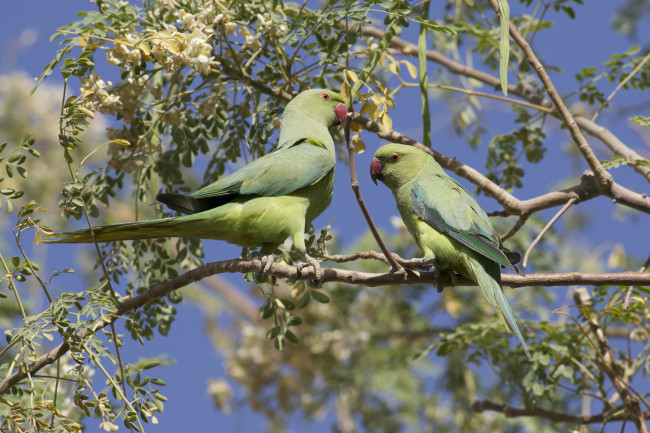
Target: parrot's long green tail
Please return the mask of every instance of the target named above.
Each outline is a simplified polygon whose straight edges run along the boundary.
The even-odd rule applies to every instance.
[[[494,308],[509,331],[515,335],[519,340],[524,350],[527,357],[531,357],[526,344],[516,322],[500,283],[500,267],[495,264],[496,271],[494,276],[490,275],[483,265],[474,259],[469,259],[469,263],[478,283],[489,302]]]
[[[93,227],[95,241],[100,242],[106,242],[122,240],[149,239],[163,237],[168,237],[189,235],[183,227],[187,224],[182,224],[180,220],[187,217],[174,217],[168,218],[134,222],[130,222],[99,226]],[[93,243],[93,237],[89,229],[84,229],[71,232],[46,235],[41,237],[42,242],[49,243]]]

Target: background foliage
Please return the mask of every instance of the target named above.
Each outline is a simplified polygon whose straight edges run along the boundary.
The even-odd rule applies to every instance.
[[[354,147],[368,157],[382,141],[410,139],[473,166],[485,179],[449,158],[440,162],[467,180],[469,187],[497,198],[480,202],[494,212],[497,231],[508,234],[507,247],[524,253],[561,204],[544,194],[577,185],[588,164],[568,133],[521,45],[509,40],[508,93],[500,89],[501,20],[489,1],[419,2],[242,2],[157,0],[150,3],[99,1],[53,36],[62,46],[39,80],[38,103],[28,95],[31,83],[18,75],[0,78],[0,176],[3,214],[1,320],[7,343],[0,352],[2,430],[13,431],[73,431],[88,428],[148,430],[175,401],[192,397],[168,394],[160,375],[175,356],[173,346],[164,357],[124,357],[128,348],[167,335],[174,328],[180,302],[202,305],[207,336],[225,361],[223,376],[210,378],[206,388],[218,411],[252,410],[265,417],[267,431],[288,431],[296,418],[312,420],[324,431],[597,431],[642,430],[637,411],[647,412],[649,345],[647,287],[635,287],[628,310],[622,306],[628,286],[604,285],[591,289],[529,287],[507,292],[534,357],[527,361],[474,287],[456,287],[437,294],[430,285],[369,287],[332,282],[315,289],[304,281],[278,280],[274,286],[250,273],[232,280],[215,275],[182,290],[173,290],[137,308],[125,308],[129,301],[211,260],[235,258],[221,245],[190,239],[120,242],[83,248],[75,260],[56,271],[48,264],[59,247],[32,246],[31,237],[53,230],[169,215],[153,200],[158,191],[190,191],[271,150],[284,105],[296,92],[313,87],[341,88],[354,96],[359,117],[352,126]],[[572,85],[562,88],[562,98],[614,180],[637,192],[647,191],[650,170],[647,155],[647,101],[641,92],[650,84],[648,47],[632,44],[622,52],[602,53],[598,64],[582,64],[576,72],[545,62],[545,53],[536,53],[553,79],[574,73]],[[607,208],[591,204],[609,200],[602,191],[580,194],[581,207],[573,207],[531,253],[527,272],[581,272],[614,273],[641,268],[648,252],[638,244],[647,237],[647,212],[625,200]],[[377,260],[332,261],[334,254],[378,249],[370,236],[343,241],[365,223],[348,207],[328,211],[308,236],[326,266],[383,274],[388,266]],[[595,7],[577,0],[525,1],[511,3],[510,21],[535,51],[537,39],[553,38],[555,22],[570,23]],[[404,258],[421,254],[398,219],[387,227],[389,192],[383,191],[372,214],[384,216],[387,244]],[[613,19],[614,29],[633,38],[648,17],[644,2],[626,1]],[[451,121],[458,148],[443,147],[438,119],[442,110]],[[618,125],[638,124],[638,142],[617,143]],[[348,182],[344,140],[339,136],[341,162],[337,174],[338,188]],[[509,193],[522,200],[540,196],[543,206],[507,207]],[[637,236],[616,238],[616,225],[637,224]],[[54,362],[33,373],[29,367],[51,349]],[[71,266],[83,276],[72,287],[65,275]],[[64,89],[49,85],[49,74],[63,75]],[[495,197],[489,181],[506,189]],[[39,129],[40,124],[59,125],[58,130]],[[20,381],[8,382],[14,373],[26,376]],[[625,104],[615,104],[625,91]]]

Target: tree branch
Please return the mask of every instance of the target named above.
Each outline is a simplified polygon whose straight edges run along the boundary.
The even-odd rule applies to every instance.
[[[574,415],[550,411],[540,408],[514,408],[510,406],[493,402],[488,400],[476,401],[472,406],[473,410],[480,413],[487,411],[493,411],[501,413],[509,418],[522,417],[533,417],[544,418],[556,422],[561,422],[582,424],[601,423],[605,422],[631,420],[630,414],[626,413],[619,413],[614,409],[595,415]],[[650,415],[647,411],[646,416]]]
[[[261,273],[264,268],[264,263],[257,259],[250,260],[234,259],[209,263],[189,271],[175,278],[155,286],[135,297],[119,303],[116,312],[107,316],[107,320],[97,320],[81,337],[85,337],[108,325],[124,314],[140,308],[150,301],[165,296],[171,292],[215,274],[228,273],[246,273],[250,272]],[[599,273],[573,273],[515,275],[511,274],[502,274],[502,285],[515,288],[525,286],[616,285],[650,285],[650,273],[625,272],[613,274]],[[449,288],[453,286],[476,286],[475,282],[459,276],[455,279],[455,284],[447,274],[441,274],[436,277],[436,272],[408,272],[402,276],[391,272],[385,273],[371,273],[333,268],[322,269],[322,282],[339,282],[373,287],[387,285],[428,284]],[[69,350],[70,346],[64,342],[39,358],[25,369],[21,369],[0,382],[0,396],[29,375],[33,375],[48,364],[52,364]],[[312,280],[316,277],[312,268],[299,272],[296,267],[276,262],[268,274],[281,278],[287,278],[295,280]],[[422,259],[416,259],[414,263],[419,263]]]
[[[357,252],[353,254],[341,255],[335,255],[327,257],[325,259],[338,263],[354,261],[360,259],[365,260],[370,259],[379,260],[389,265],[389,262],[384,254],[373,251],[369,251],[367,252]],[[395,253],[391,253],[396,262],[406,268],[417,268],[433,264],[434,259],[430,257],[409,259],[404,259]]]

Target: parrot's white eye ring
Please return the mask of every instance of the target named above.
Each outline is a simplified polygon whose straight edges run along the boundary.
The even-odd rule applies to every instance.
[[[324,94],[321,94],[321,96],[324,101],[328,101],[330,100],[330,96],[326,93],[322,93]]]
[[[400,157],[400,155],[396,153],[395,153],[390,156],[390,160],[393,162],[395,162],[399,161]]]

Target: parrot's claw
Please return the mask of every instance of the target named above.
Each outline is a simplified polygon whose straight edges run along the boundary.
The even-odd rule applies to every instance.
[[[274,263],[275,256],[272,253],[261,257],[262,264],[264,265],[262,273],[262,275],[265,275],[270,272]]]
[[[438,281],[440,276],[444,274],[448,276],[451,281],[451,286],[455,286],[457,283],[457,277],[454,271],[450,269],[448,264],[442,264],[444,265],[434,266],[433,271],[435,280]],[[438,285],[436,287],[438,293],[441,293],[446,286]]]
[[[303,268],[310,266],[312,266],[314,270],[315,280],[320,283],[322,279],[320,264],[317,259],[310,257],[305,251],[297,249],[296,251],[305,263],[299,263],[296,265],[298,273],[302,273]]]

